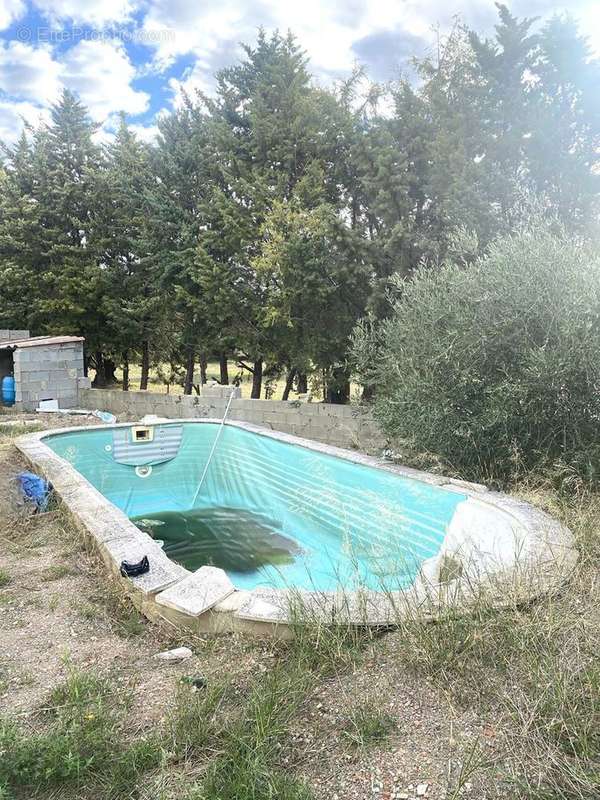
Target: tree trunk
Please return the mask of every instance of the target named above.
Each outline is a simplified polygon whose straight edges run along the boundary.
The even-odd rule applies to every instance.
[[[105,380],[107,385],[109,385],[117,383],[116,372],[116,363],[111,359],[105,359],[104,364]]]
[[[184,382],[184,395],[191,395],[192,391],[195,360],[195,352],[193,347],[189,346],[186,353],[186,370]]]
[[[297,390],[299,394],[306,394],[308,390],[307,376],[306,373],[298,373],[298,388]]]
[[[124,350],[122,356],[123,367],[122,370],[122,391],[129,391],[129,354],[127,350]]]
[[[297,372],[296,368],[290,368],[287,375],[284,390],[282,396],[282,401],[286,401],[289,399],[289,395],[292,388],[295,377]]]
[[[105,370],[104,359],[103,355],[101,351],[96,351],[94,357],[96,373],[92,386],[95,388],[102,387],[106,387],[106,379]]]
[[[140,386],[140,390],[146,390],[148,385],[149,373],[149,344],[147,340],[142,341],[142,356],[141,367]]]
[[[253,369],[253,374],[251,395],[251,399],[260,399],[262,386],[263,362],[261,357],[254,362]]]
[[[229,383],[227,353],[221,352],[219,356],[220,374],[220,385],[228,385]]]
[[[347,374],[345,370],[334,369],[327,387],[327,402],[334,404],[344,404],[348,402],[350,397],[350,382]]]
[[[375,385],[369,384],[364,386],[361,398],[364,402],[369,402],[373,400],[375,396]]]
[[[205,353],[200,354],[200,367],[201,385],[205,385],[207,382],[207,358]]]

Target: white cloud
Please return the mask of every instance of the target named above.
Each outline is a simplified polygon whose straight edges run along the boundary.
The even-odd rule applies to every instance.
[[[212,74],[210,66],[206,61],[198,59],[192,68],[188,69],[184,74],[181,79],[171,78],[168,83],[169,87],[173,93],[173,107],[180,108],[183,103],[183,95],[186,94],[193,98],[196,91],[200,91],[209,94],[213,88]]]
[[[352,48],[353,43],[383,28],[406,23],[407,29],[415,36],[430,28],[427,13],[421,14],[419,0],[405,0],[404,4],[391,0],[361,0],[347,3],[342,7],[337,3],[320,0],[303,0],[299,3],[282,3],[278,0],[256,0],[252,3],[243,3],[238,0],[225,0],[217,5],[208,6],[183,0],[153,0],[143,23],[144,32],[170,32],[155,42],[155,66],[160,70],[171,64],[177,56],[191,53],[197,58],[181,77],[169,79],[175,108],[180,105],[183,91],[192,95],[195,89],[209,92],[214,85],[213,76],[217,68],[235,61],[240,54],[237,42],[253,43],[256,39],[257,27],[262,24],[270,31],[277,29],[284,35],[290,28],[310,58],[310,69],[322,83],[347,76],[358,59]],[[435,0],[424,0],[432,5]]]
[[[122,23],[130,19],[133,12],[139,5],[139,0],[34,0],[35,5],[49,18],[53,20],[72,20],[77,23],[85,23],[99,26],[103,26],[109,23]]]
[[[420,51],[435,44],[437,25],[442,36],[452,28],[457,14],[470,25],[493,34],[493,24],[498,20],[494,5],[480,0],[463,0],[440,5],[438,0],[348,0],[342,5],[331,0],[303,0],[297,3],[283,3],[279,0],[224,0],[217,4],[194,3],[189,0],[151,0],[143,25],[144,31],[170,33],[154,41],[156,69],[160,70],[173,63],[177,56],[193,54],[196,60],[181,77],[168,80],[176,106],[181,102],[182,89],[189,92],[196,88],[206,90],[211,88],[213,72],[225,63],[232,63],[238,54],[236,42],[255,42],[257,26],[263,25],[269,30],[279,29],[282,33],[291,29],[310,58],[310,69],[325,84],[349,74],[357,57],[354,46],[371,36],[371,60],[376,57],[378,34],[394,33],[399,45],[397,51],[390,47],[389,78],[397,66],[404,66],[408,51],[416,42]],[[521,0],[518,15],[547,15],[563,10],[550,0]],[[591,22],[597,22],[598,6],[594,0],[566,0],[565,9]],[[364,48],[359,57],[366,58]]]
[[[120,116],[117,112],[108,116],[101,127],[94,136],[96,142],[106,144],[111,143],[115,138],[116,133],[120,125]],[[137,124],[129,124],[128,127],[137,136],[139,140],[146,142],[153,142],[158,134],[158,126],[152,123],[147,125]],[[154,117],[155,122],[161,112]]]
[[[238,42],[255,43],[258,25],[284,33],[291,28],[310,58],[310,70],[324,84],[347,75],[357,58],[362,59],[371,74],[384,81],[390,64],[390,72],[416,48],[436,42],[432,27],[438,23],[442,34],[449,30],[457,13],[478,30],[492,34],[497,15],[493,4],[484,0],[454,0],[442,5],[438,0],[327,0],[302,0],[298,4],[276,0],[219,0],[210,4],[205,0],[29,0],[53,29],[69,31],[70,25],[106,30],[99,38],[73,40],[69,49],[60,51],[19,41],[0,47],[0,90],[9,93],[12,118],[15,105],[27,101],[46,106],[55,97],[60,84],[77,91],[95,119],[103,123],[103,135],[110,136],[109,116],[119,110],[135,116],[148,110],[149,95],[131,86],[136,76],[162,71],[179,57],[186,56],[189,65],[184,73],[168,79],[175,107],[180,103],[183,92],[193,93],[196,88],[210,92],[214,85],[213,74],[220,67],[234,63],[240,54]],[[581,30],[589,34],[597,53],[600,49],[600,21],[597,0],[558,0],[561,6],[550,0],[513,0],[511,7],[518,16],[541,14],[542,18],[556,12],[569,11],[582,20]],[[112,25],[123,23],[128,34],[140,34],[139,42],[145,44],[154,58],[133,65],[121,40],[104,38]],[[27,0],[0,0],[0,30],[25,13]],[[140,135],[146,138],[156,135],[153,122],[139,128]],[[4,126],[10,112],[4,107]],[[138,58],[142,48],[136,48],[134,57]]]
[[[153,0],[144,19],[143,31],[155,40],[157,61],[162,67],[170,64],[177,55],[192,52],[208,54],[217,52],[224,42],[230,43],[227,49],[231,50],[230,41],[242,38],[240,34],[246,32],[248,23],[244,21],[246,8],[237,0],[224,0],[218,3],[208,4],[186,0]],[[254,31],[261,21],[255,20]]]
[[[596,57],[600,57],[600,7],[598,3],[594,2],[583,8],[579,15],[580,23],[580,29],[586,36],[591,49]]]
[[[35,48],[30,45],[12,41],[3,46],[0,41],[0,88],[9,95],[20,98],[30,99],[42,104],[46,104],[55,100],[60,88],[59,78],[61,67],[53,58],[51,50],[46,47]]]
[[[137,75],[122,43],[108,40],[93,41],[84,40],[69,49],[58,59],[49,47],[34,47],[14,41],[4,47],[0,44],[0,89],[10,97],[3,98],[2,127],[4,137],[14,139],[23,125],[18,114],[23,112],[30,120],[34,115],[32,109],[36,110],[38,116],[42,109],[55,102],[63,85],[77,93],[95,121],[104,122],[113,114],[120,111],[133,115],[144,113],[148,108],[150,97],[146,92],[135,90],[131,84]],[[11,134],[7,133],[11,125],[15,126]],[[110,135],[110,125],[106,130],[106,135]]]
[[[243,3],[238,0],[224,0],[217,4],[194,3],[189,0],[152,0],[143,23],[144,31],[171,33],[155,42],[156,60],[160,68],[170,64],[176,56],[194,52],[198,57],[201,70],[208,71],[217,54],[221,55],[224,50],[231,54],[238,41],[255,41],[257,27],[262,24],[269,30],[279,29],[283,34],[290,28],[310,57],[312,68],[318,73],[328,76],[332,73],[345,74],[352,68],[354,63],[352,43],[374,32],[399,26],[414,36],[431,35],[431,24],[443,16],[448,22],[451,12],[446,9],[440,12],[438,0],[406,0],[400,4],[395,0],[370,0],[346,4],[342,10],[338,3],[319,0],[304,0],[298,3],[282,3],[278,0],[262,0],[252,3]]]
[[[142,113],[148,108],[149,94],[132,89],[131,83],[136,76],[136,71],[121,43],[107,40],[94,41],[84,40],[69,49],[58,61],[48,47],[35,47],[17,42],[12,42],[3,47],[0,42],[0,89],[15,98],[32,100],[42,105],[47,105],[55,101],[62,85],[78,94],[95,119],[102,119],[112,112],[122,110],[133,115]]]
[[[49,115],[46,109],[42,109],[31,103],[6,100],[0,98],[0,140],[9,144],[14,142],[20,134],[24,120],[35,127],[41,121],[48,121]]]
[[[79,95],[82,101],[89,109],[91,116],[97,120],[101,120],[113,112],[122,110],[129,114],[136,115],[144,112],[148,107],[150,98],[147,93],[133,89],[130,85],[136,74],[135,68],[131,62],[122,44],[109,41],[92,41],[84,40],[68,50],[65,54],[61,63],[61,77],[64,84]]]
[[[154,41],[156,67],[160,70],[171,64],[177,56],[193,53],[197,60],[180,79],[171,79],[169,83],[174,93],[174,104],[179,103],[182,89],[189,92],[197,87],[205,90],[211,86],[213,73],[221,65],[232,62],[238,54],[237,42],[255,42],[258,25],[264,25],[269,31],[277,29],[283,33],[291,29],[310,58],[310,69],[325,82],[348,75],[357,58],[352,47],[355,42],[378,31],[399,28],[410,36],[434,39],[431,27],[436,20],[449,25],[456,9],[440,8],[438,0],[360,0],[346,3],[343,7],[333,1],[307,0],[297,3],[282,3],[278,0],[256,0],[247,4],[237,0],[224,0],[218,4],[193,3],[188,0],[152,0],[143,22],[143,31],[166,34]]]
[[[148,143],[154,142],[159,132],[157,125],[151,125],[147,126],[134,124],[129,126],[130,130],[136,135],[139,140]]]
[[[7,28],[14,21],[20,18],[24,14],[26,9],[24,0],[2,0],[0,3],[0,30]]]

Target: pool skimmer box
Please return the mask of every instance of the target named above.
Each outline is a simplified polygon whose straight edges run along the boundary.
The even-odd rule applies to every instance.
[[[149,426],[133,426],[131,429],[131,439],[132,443],[143,443],[152,442],[154,439],[154,429]]]

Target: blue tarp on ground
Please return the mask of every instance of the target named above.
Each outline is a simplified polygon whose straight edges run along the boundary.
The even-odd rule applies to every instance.
[[[50,496],[51,486],[47,480],[31,472],[25,471],[18,475],[19,486],[25,500],[34,504],[37,511],[40,512],[46,511]]]

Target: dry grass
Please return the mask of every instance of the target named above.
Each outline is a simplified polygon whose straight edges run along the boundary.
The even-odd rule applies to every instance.
[[[600,559],[600,495],[584,494],[566,500],[549,491],[533,490],[527,485],[519,493],[560,517],[576,536],[581,561],[559,596],[548,596],[526,606],[517,603],[498,612],[482,603],[468,616],[449,615],[434,624],[424,625],[413,619],[399,622],[398,655],[413,672],[428,676],[459,703],[492,710],[503,733],[505,776],[516,796],[546,800],[590,800],[600,795],[600,583],[597,576]]]

